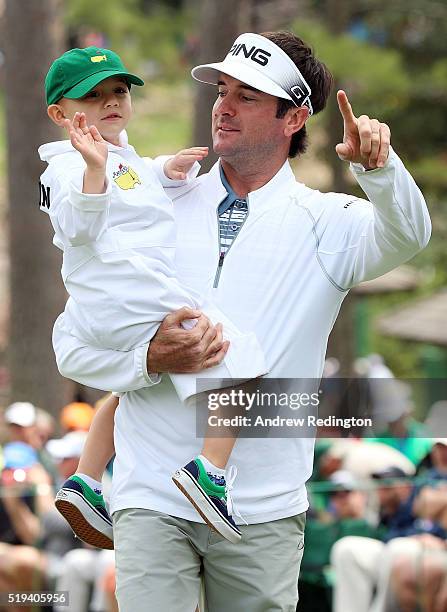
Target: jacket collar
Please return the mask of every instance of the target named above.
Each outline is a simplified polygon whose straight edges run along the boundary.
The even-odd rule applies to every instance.
[[[250,216],[257,215],[265,210],[275,206],[276,200],[283,195],[296,194],[302,189],[307,189],[304,184],[297,182],[288,160],[287,159],[283,165],[270,181],[258,189],[248,194],[247,197],[249,205]],[[227,195],[227,191],[223,185],[220,173],[220,162],[218,161],[211,169],[204,179],[204,185],[207,193],[214,194],[213,201],[215,206],[219,204]]]

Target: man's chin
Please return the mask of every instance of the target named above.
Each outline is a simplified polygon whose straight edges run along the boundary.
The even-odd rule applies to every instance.
[[[224,157],[223,158],[232,156],[237,152],[235,147],[231,146],[227,143],[218,142],[214,142],[213,145],[213,149],[214,153],[220,157]]]

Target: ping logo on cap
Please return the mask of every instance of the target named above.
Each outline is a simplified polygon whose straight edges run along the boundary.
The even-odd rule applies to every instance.
[[[243,43],[238,44],[234,44],[230,49],[229,54],[236,56],[242,52],[246,59],[250,59],[262,66],[267,66],[271,53],[261,48],[253,46],[248,50],[247,46]]]
[[[96,63],[103,61],[107,61],[107,59],[106,55],[96,55],[98,56],[94,56],[90,57],[91,62]]]

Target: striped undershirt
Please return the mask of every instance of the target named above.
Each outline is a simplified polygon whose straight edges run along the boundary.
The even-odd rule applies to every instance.
[[[240,230],[248,215],[248,205],[246,199],[238,197],[234,192],[228,182],[223,171],[222,166],[220,166],[220,173],[222,182],[229,195],[221,203],[218,208],[219,224],[220,256],[223,259],[234,241]]]

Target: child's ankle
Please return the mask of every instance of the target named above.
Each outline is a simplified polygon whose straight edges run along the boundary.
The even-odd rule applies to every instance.
[[[102,482],[86,474],[77,471],[75,475],[82,479],[87,485],[97,493],[100,494],[102,493]]]

